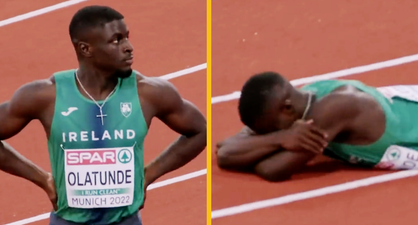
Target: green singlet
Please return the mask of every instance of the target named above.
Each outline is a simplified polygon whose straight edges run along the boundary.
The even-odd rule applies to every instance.
[[[418,90],[418,86],[412,85],[408,86],[400,85],[377,88],[368,86],[358,81],[350,80],[325,80],[303,86],[300,90],[309,91],[315,93],[318,99],[330,94],[335,89],[344,85],[350,85],[370,95],[379,103],[382,108],[386,118],[385,130],[383,135],[376,142],[366,145],[352,145],[337,143],[330,143],[329,148],[323,153],[330,157],[361,166],[388,169],[418,169]]]
[[[143,190],[144,181],[143,143],[148,130],[141,107],[137,90],[137,82],[135,72],[129,77],[124,79],[119,79],[115,92],[108,99],[101,110],[92,100],[83,96],[79,91],[76,84],[75,70],[55,72],[56,92],[55,109],[48,144],[49,156],[58,196],[58,210],[55,214],[68,221],[86,224],[108,224],[121,221],[125,217],[135,214],[143,202],[144,196]],[[99,105],[104,104],[100,100]]]

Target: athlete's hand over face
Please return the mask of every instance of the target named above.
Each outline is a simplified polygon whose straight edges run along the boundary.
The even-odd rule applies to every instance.
[[[314,125],[312,120],[306,121],[298,120],[287,130],[280,131],[281,147],[287,150],[294,151],[300,151],[307,150],[317,154],[322,153],[324,149],[328,144],[326,139],[328,135],[323,131]]]

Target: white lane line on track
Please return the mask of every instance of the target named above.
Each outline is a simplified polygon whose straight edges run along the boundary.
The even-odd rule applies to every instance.
[[[160,78],[168,80],[182,76],[203,70],[207,68],[207,63],[204,63],[199,65],[185,69],[175,72],[171,73],[161,76],[160,77]]]
[[[367,186],[386,182],[418,175],[418,170],[410,170],[408,171],[404,171],[387,174],[354,181],[336,185],[330,186],[309,191],[292,194],[276,198],[268,199],[240,205],[217,210],[212,211],[212,219],[215,219],[239,214],[252,211],[261,209],[285,204],[293,202],[322,196],[331,194],[350,190]]]
[[[303,78],[296,79],[291,81],[292,84],[296,86],[305,84],[321,80],[325,80],[348,76],[381,69],[395,66],[413,62],[418,60],[418,54],[411,55],[402,57],[389,60],[361,66],[341,70],[320,75],[315,75]],[[240,98],[240,91],[236,91],[229,94],[213,97],[211,99],[212,104],[215,104],[228,101],[234,100]]]
[[[410,177],[418,175],[418,171],[415,170],[411,171],[402,171],[368,178],[332,186],[322,188],[305,192],[297,193],[275,198],[225,208],[212,211],[212,219],[216,219],[261,209],[280,205],[307,199],[340,192],[389,181]],[[318,75],[292,80],[291,83],[296,86],[306,84],[317,81],[338,78],[385,68],[391,67],[413,62],[418,60],[418,54],[402,57],[380,62],[351,68],[328,73],[320,75]],[[234,100],[240,98],[240,91],[236,91],[229,94],[213,97],[212,98],[212,104],[220,103]]]
[[[2,27],[11,24],[21,21],[31,18],[57,10],[63,8],[87,1],[88,0],[71,0],[63,2],[54,5],[43,8],[23,14],[4,20],[0,21],[0,27]]]

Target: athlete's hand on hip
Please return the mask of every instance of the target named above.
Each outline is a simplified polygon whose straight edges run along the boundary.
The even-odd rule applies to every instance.
[[[288,130],[280,131],[281,141],[281,145],[284,149],[289,150],[297,150],[295,151],[303,150],[307,150],[312,152],[316,154],[323,152],[328,143],[326,139],[328,135],[323,131],[314,125],[312,120],[304,121],[298,119]]]
[[[51,173],[48,173],[46,183],[46,187],[45,192],[46,190],[47,195],[51,202],[53,206],[55,212],[56,211],[58,210],[57,203],[57,195],[55,187],[55,183],[53,177]]]
[[[139,207],[139,211],[143,209],[144,207],[145,202],[146,198],[147,186],[149,185],[145,184],[144,185],[144,199],[142,205]]]
[[[139,208],[139,210],[141,210],[145,207],[144,206],[146,198],[147,189],[149,185],[151,182],[150,183],[149,178],[147,172],[147,167],[145,167],[144,170],[144,191],[143,189],[144,199],[142,204]]]

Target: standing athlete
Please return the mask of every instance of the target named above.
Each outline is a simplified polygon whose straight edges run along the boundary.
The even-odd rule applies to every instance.
[[[69,27],[69,32],[79,63],[78,69],[58,72],[48,79],[35,81],[24,85],[17,90],[10,101],[0,105],[0,139],[7,139],[17,134],[32,120],[36,119],[41,122],[47,135],[50,161],[57,194],[57,210],[51,213],[50,224],[142,224],[137,212],[144,203],[146,188],[159,177],[184,165],[201,153],[206,146],[206,121],[204,117],[193,104],[181,98],[174,86],[162,79],[146,77],[130,69],[133,62],[133,48],[129,41],[129,31],[122,15],[113,9],[105,6],[88,6],[78,11],[73,17]],[[181,134],[163,153],[148,165],[144,167],[143,146],[151,121],[155,116],[173,130]]]
[[[391,86],[380,88],[371,87],[354,80],[328,80],[315,82],[298,89],[294,87],[282,76],[272,71],[255,75],[248,80],[243,87],[239,103],[239,113],[241,120],[246,126],[240,133],[219,143],[217,154],[218,164],[221,168],[239,170],[251,170],[263,178],[270,181],[278,181],[290,178],[293,173],[301,168],[318,153],[349,163],[368,168],[401,169],[418,169],[418,122],[417,118],[418,106],[418,86]]]

